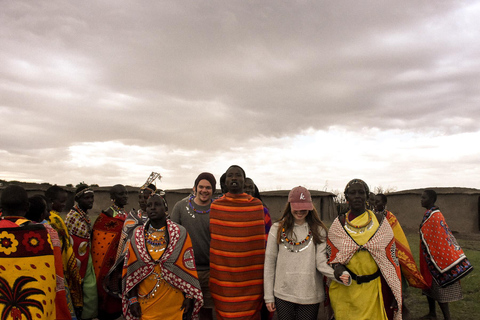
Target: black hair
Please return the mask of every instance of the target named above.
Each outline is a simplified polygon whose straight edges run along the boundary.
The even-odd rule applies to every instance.
[[[375,196],[379,196],[382,200],[383,203],[386,204],[387,204],[387,198],[384,194],[380,193]]]
[[[33,196],[28,199],[30,205],[28,210],[26,214],[25,213],[25,218],[36,222],[40,222],[44,219],[42,217],[46,210],[47,206],[47,200],[45,196],[38,194]]]
[[[9,185],[3,190],[0,201],[2,209],[4,216],[5,214],[12,215],[22,215],[25,213],[21,211],[25,211],[28,209],[29,204],[28,199],[28,195],[25,189],[18,185]]]
[[[430,189],[426,189],[425,191],[424,189],[425,194],[427,194],[428,198],[433,201],[433,205],[436,202],[437,198],[437,194],[434,190]]]
[[[115,196],[115,190],[118,186],[119,187],[125,188],[124,185],[120,184],[115,184],[117,185],[112,186],[109,192],[110,196],[110,197],[112,200]]]
[[[54,200],[58,197],[60,193],[66,192],[66,190],[59,186],[55,185],[50,187],[45,191],[45,197],[46,197],[48,201],[52,202]]]
[[[227,187],[226,186],[226,172],[222,174],[219,181],[220,182],[221,192],[223,193],[227,193],[228,191]]]

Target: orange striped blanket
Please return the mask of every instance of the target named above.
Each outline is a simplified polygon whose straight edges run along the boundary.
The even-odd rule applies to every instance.
[[[244,193],[239,195],[228,193],[211,204],[210,218],[211,243],[210,248],[210,289],[215,305],[217,319],[241,320],[254,319],[260,319],[260,312],[263,299],[263,269],[265,253],[265,227],[263,207],[261,201]]]

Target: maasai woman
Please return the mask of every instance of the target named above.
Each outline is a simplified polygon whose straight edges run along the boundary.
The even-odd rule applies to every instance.
[[[460,282],[459,280],[468,274],[473,268],[449,228],[443,215],[435,204],[437,197],[435,190],[425,190],[421,197],[421,204],[426,210],[420,228],[420,266],[421,272],[426,281],[429,288],[422,292],[427,296],[429,307],[429,313],[421,319],[436,319],[436,314],[435,301],[437,301],[443,314],[445,320],[451,319],[448,303],[459,300],[463,298]]]
[[[66,226],[60,215],[60,214],[65,208],[68,195],[64,189],[55,185],[46,190],[45,195],[49,205],[50,211],[48,217],[48,222],[57,232],[61,243],[63,267],[65,278],[65,286],[67,294],[67,300],[69,304],[70,311],[72,315],[72,319],[81,318],[83,306],[82,285],[82,280],[79,273],[73,248],[73,243]]]
[[[93,208],[94,200],[94,191],[87,184],[82,184],[77,187],[75,194],[75,200],[77,203],[70,211],[67,215],[65,220],[65,224],[72,239],[74,252],[76,258],[80,276],[82,280],[83,298],[84,303],[81,318],[86,319],[90,319],[97,316],[98,308],[98,298],[96,282],[94,270],[91,255],[91,240],[92,228],[90,219],[87,211]]]
[[[94,224],[92,238],[92,259],[96,277],[99,306],[98,317],[101,320],[112,320],[116,319],[121,315],[122,311],[121,299],[112,296],[108,294],[103,287],[103,281],[107,273],[114,264],[116,259],[118,246],[120,241],[123,225],[126,218],[126,214],[124,207],[128,201],[128,193],[124,185],[118,184],[112,187],[110,191],[110,197],[113,203],[109,208],[105,210],[99,215]]]
[[[329,255],[329,263],[335,268],[335,276],[337,280],[344,271],[348,271],[353,280],[351,286],[344,286],[336,282],[332,282],[329,292],[332,307],[337,320],[352,319],[397,319],[402,319],[401,278],[399,263],[395,253],[395,243],[393,231],[383,215],[376,215],[371,211],[366,209],[366,199],[369,194],[369,189],[365,182],[359,179],[354,179],[348,183],[345,189],[345,196],[350,208],[348,212],[335,219],[330,228],[327,241],[327,251]]]
[[[320,219],[316,210],[313,205],[310,193],[306,188],[298,186],[290,191],[287,204],[281,219],[272,226],[268,239],[265,258],[264,277],[265,303],[270,312],[277,311],[278,319],[283,320],[289,319],[296,320],[317,320],[319,306],[325,299],[323,275],[334,280],[334,270],[327,264],[326,247],[327,228]],[[342,281],[348,284],[349,276],[346,274],[341,276]]]
[[[146,224],[138,226],[127,241],[122,281],[123,295],[123,312],[127,320],[134,319],[146,320],[150,319],[181,320],[185,313],[186,319],[198,319],[197,314],[203,304],[202,294],[195,267],[193,250],[190,238],[184,227],[166,219],[167,204],[163,196],[155,193],[148,199],[146,208],[149,219]]]

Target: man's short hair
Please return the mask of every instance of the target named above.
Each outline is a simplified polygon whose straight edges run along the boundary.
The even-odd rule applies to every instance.
[[[19,214],[23,215],[22,211],[28,209],[29,202],[28,199],[28,195],[25,189],[18,185],[8,185],[3,191],[1,197],[1,203],[2,211],[7,214]]]
[[[437,198],[437,193],[433,190],[431,189],[427,189],[423,191],[427,194],[427,195],[433,202],[434,203],[436,202]]]

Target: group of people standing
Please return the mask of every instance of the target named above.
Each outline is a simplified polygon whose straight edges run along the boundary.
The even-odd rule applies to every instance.
[[[0,222],[0,304],[1,320],[30,318],[49,319],[88,319],[113,320],[123,315],[126,319],[197,319],[262,320],[271,319],[275,312],[279,320],[316,320],[322,301],[331,304],[334,319],[401,319],[406,317],[402,294],[408,285],[422,289],[429,301],[429,313],[425,318],[436,319],[435,300],[439,304],[445,319],[450,319],[448,303],[462,298],[459,280],[473,269],[453,236],[435,202],[437,194],[429,189],[423,193],[421,203],[426,210],[420,229],[421,241],[420,271],[416,265],[404,233],[396,217],[386,209],[387,197],[379,193],[370,200],[368,184],[359,179],[350,180],[344,191],[350,209],[335,219],[329,228],[322,222],[307,189],[301,186],[291,189],[282,217],[272,225],[267,206],[262,201],[257,187],[241,167],[232,164],[220,179],[222,195],[214,199],[217,181],[211,173],[203,172],[195,179],[192,194],[176,203],[170,213],[164,192],[148,182],[139,191],[139,209],[127,213],[124,208],[128,199],[127,189],[122,185],[113,186],[110,193],[112,204],[100,214],[92,225],[88,213],[94,202],[94,191],[86,185],[79,186],[75,193],[75,205],[67,215],[64,223],[59,214],[65,207],[67,192],[58,186],[51,187],[42,198],[33,201],[20,186],[9,186],[3,190],[1,200],[2,214]]]

